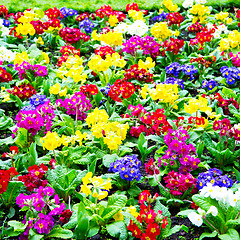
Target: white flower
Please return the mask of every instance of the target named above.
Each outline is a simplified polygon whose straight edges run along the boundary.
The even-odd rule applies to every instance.
[[[211,183],[207,183],[207,186],[203,187],[200,191],[200,195],[205,196],[203,197],[208,197],[210,196],[211,198],[215,198],[216,194],[219,190],[219,188],[220,187],[216,186],[213,187]]]
[[[122,22],[118,24],[114,29],[114,31],[116,31],[120,32],[124,34],[127,32],[129,27],[126,23]]]
[[[217,216],[218,212],[218,210],[215,206],[211,206],[207,212],[206,214],[207,214],[211,213],[213,216]]]
[[[193,2],[195,1],[191,0],[185,0],[182,5],[184,8],[189,8],[193,6]]]
[[[133,24],[128,27],[128,33],[132,35],[142,36],[148,31],[148,27],[144,21],[140,20],[136,20]]]
[[[191,222],[195,225],[199,227],[203,224],[202,216],[196,213],[197,212],[193,212],[189,214],[188,213],[188,217]]]
[[[226,199],[228,192],[227,188],[225,187],[219,187],[219,188],[215,195],[215,199],[219,201],[219,200],[223,200]]]
[[[226,200],[226,201],[230,206],[235,207],[236,203],[240,200],[239,194],[233,194],[232,190],[229,190]]]

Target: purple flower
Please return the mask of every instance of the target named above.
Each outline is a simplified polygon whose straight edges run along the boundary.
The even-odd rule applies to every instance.
[[[62,202],[60,206],[53,209],[49,214],[51,216],[59,215],[63,212],[65,208],[65,204],[63,203]]]
[[[45,187],[43,190],[44,195],[52,196],[55,192],[55,190],[53,188],[49,187]]]
[[[109,171],[112,172],[119,172],[121,178],[128,181],[133,181],[135,178],[138,182],[140,180],[141,176],[139,168],[141,166],[141,162],[138,160],[136,155],[130,156],[131,155],[126,155],[128,156],[123,157],[112,163],[110,165]]]
[[[54,225],[53,218],[51,216],[42,214],[43,213],[39,213],[39,215],[40,219],[35,223],[34,227],[40,235],[41,234],[48,234]]]
[[[45,204],[44,200],[39,196],[39,198],[34,202],[33,203],[34,208],[35,206],[35,210],[40,212],[41,210],[42,212],[43,207],[44,209]]]

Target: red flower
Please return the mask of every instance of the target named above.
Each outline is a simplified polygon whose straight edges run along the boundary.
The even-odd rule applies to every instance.
[[[18,147],[16,146],[11,146],[10,149],[11,152],[18,154],[19,152]]]
[[[146,201],[147,201],[148,197],[149,195],[150,197],[150,193],[149,190],[145,190],[139,194],[139,203],[142,204]]]
[[[147,226],[146,233],[145,231],[146,235],[147,235],[152,238],[149,239],[153,239],[157,237],[156,236],[160,235],[161,231],[159,225],[160,224],[154,223],[149,223]]]
[[[153,223],[155,219],[155,218],[157,215],[158,214],[153,211],[155,210],[149,210],[151,211],[147,212],[145,220],[146,223]]]
[[[165,218],[162,220],[163,222],[161,226],[164,230],[168,224],[167,217],[166,215]]]

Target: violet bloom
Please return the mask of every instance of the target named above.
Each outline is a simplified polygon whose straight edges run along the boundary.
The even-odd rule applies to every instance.
[[[63,203],[61,203],[59,207],[54,208],[49,214],[51,216],[60,215],[65,209],[65,204]]]
[[[45,187],[43,190],[44,195],[52,196],[55,192],[55,190],[53,188],[49,187]]]
[[[34,208],[35,206],[35,210],[40,212],[41,210],[42,212],[43,207],[44,209],[45,204],[44,200],[40,197],[35,201],[33,203]]]
[[[34,227],[40,235],[41,234],[48,234],[50,232],[54,225],[53,218],[51,216],[42,214],[43,213],[39,213],[39,215],[40,219],[35,223]]]

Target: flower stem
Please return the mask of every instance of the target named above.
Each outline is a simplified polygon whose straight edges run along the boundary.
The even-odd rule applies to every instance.
[[[203,218],[214,230],[218,232],[219,235],[220,233],[218,229],[215,229],[217,228],[213,226],[206,218],[206,216],[203,216]]]
[[[154,175],[155,179],[162,188],[166,191],[168,190],[159,182],[159,181],[154,171]]]

